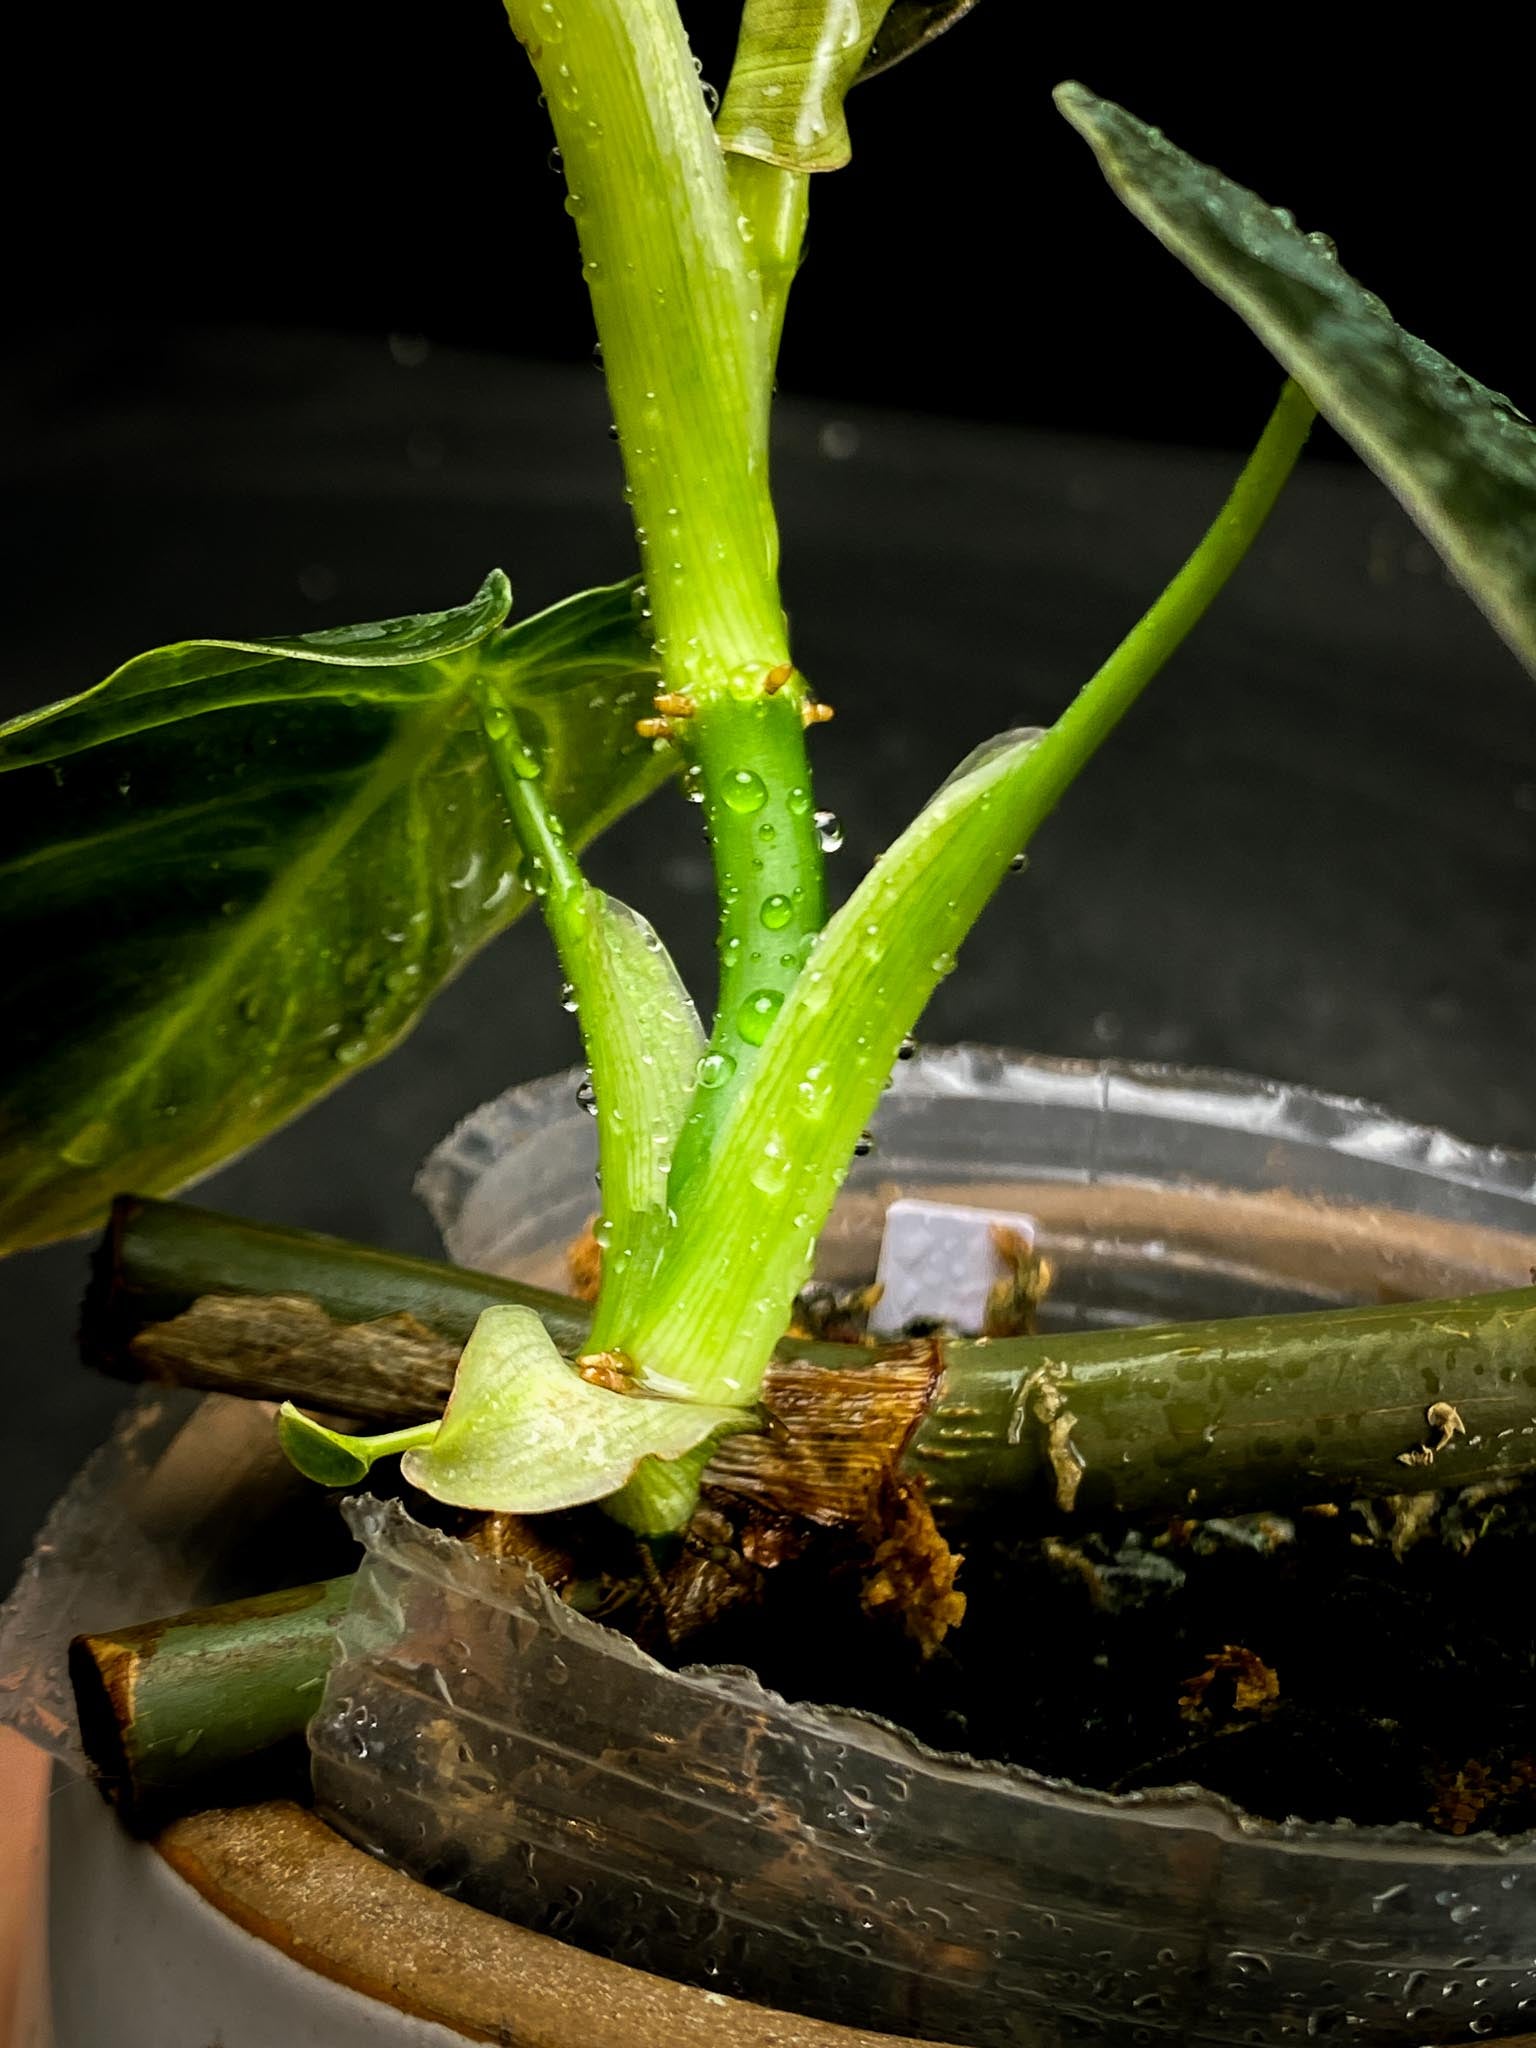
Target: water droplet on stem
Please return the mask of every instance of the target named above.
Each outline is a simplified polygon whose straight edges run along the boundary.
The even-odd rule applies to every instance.
[[[723,1085],[735,1074],[736,1062],[729,1054],[717,1051],[705,1053],[699,1060],[696,1069],[697,1085],[705,1089],[714,1089]]]
[[[781,991],[770,989],[763,989],[755,992],[744,1001],[737,1015],[737,1027],[743,1040],[754,1045],[762,1045],[774,1020],[785,1000]]]
[[[750,769],[741,768],[729,771],[724,778],[721,789],[722,799],[728,809],[738,814],[749,815],[761,809],[766,801],[767,791],[762,778]]]

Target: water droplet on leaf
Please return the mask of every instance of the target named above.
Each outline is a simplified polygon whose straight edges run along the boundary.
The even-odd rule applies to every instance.
[[[792,1167],[792,1160],[781,1141],[776,1136],[765,1142],[761,1156],[751,1175],[752,1185],[761,1192],[772,1195],[780,1193],[788,1183]]]
[[[831,1102],[832,1088],[820,1064],[812,1067],[798,1084],[796,1092],[797,1107],[801,1115],[811,1120],[820,1120]]]

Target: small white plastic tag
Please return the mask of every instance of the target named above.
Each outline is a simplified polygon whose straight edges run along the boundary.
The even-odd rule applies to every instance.
[[[1010,1264],[998,1234],[1010,1234],[1033,1249],[1036,1235],[1035,1220],[1025,1214],[918,1199],[897,1199],[886,1212],[877,1276],[882,1291],[869,1319],[872,1334],[894,1336],[916,1321],[940,1323],[964,1335],[980,1334],[985,1328],[989,1300],[996,1284],[1008,1276]]]

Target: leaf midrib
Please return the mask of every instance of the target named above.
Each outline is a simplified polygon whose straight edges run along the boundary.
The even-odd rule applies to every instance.
[[[316,785],[333,787],[339,778],[334,768],[318,768],[308,773],[261,783],[259,787],[245,787],[234,793],[226,789],[184,805],[147,814],[138,813],[99,831],[72,838],[56,839],[0,861],[0,883],[58,859],[84,857],[95,849],[114,848],[141,835],[183,825],[204,814],[228,814],[239,803],[264,801],[273,795],[290,794]]]

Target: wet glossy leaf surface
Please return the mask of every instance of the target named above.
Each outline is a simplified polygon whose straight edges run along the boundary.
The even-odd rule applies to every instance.
[[[729,90],[716,125],[725,148],[799,171],[831,170],[847,163],[852,153],[842,100],[855,83],[884,71],[923,48],[976,6],[973,0],[867,0],[753,0],[746,10]]]
[[[650,924],[624,903],[593,889],[581,949],[584,1030],[600,1123],[600,1173],[605,1229],[603,1294],[593,1330],[593,1348],[602,1348],[608,1328],[622,1327],[633,1302],[643,1294],[668,1233],[668,1174],[705,1042],[697,1013],[670,957]]]
[[[716,126],[724,148],[801,172],[836,169],[848,162],[851,151],[842,98],[859,74],[886,10],[885,0],[749,0],[744,16],[729,88]]]
[[[1516,654],[1536,671],[1536,429],[1505,397],[1484,387],[1396,323],[1384,305],[1343,270],[1326,235],[1301,233],[1290,216],[1177,149],[1157,131],[1077,85],[1063,85],[1056,96],[1061,110],[1090,143],[1114,191],[1166,246],[1243,317],[1329,420],[1394,492]]]
[[[917,52],[957,22],[977,5],[977,0],[894,0],[859,74],[861,79],[877,74]]]
[[[449,1407],[432,1443],[407,1454],[401,1466],[407,1480],[435,1498],[458,1506],[518,1513],[539,1513],[600,1499],[621,1487],[645,1456],[676,1460],[720,1433],[754,1428],[756,1411],[617,1392],[584,1380],[563,1358],[536,1313],[519,1306],[497,1306],[484,1311],[461,1358]]]
[[[0,1001],[0,1244],[16,1248],[90,1226],[121,1187],[164,1193],[249,1145],[399,1039],[443,980],[529,902],[469,693],[473,677],[491,664],[542,762],[552,802],[574,840],[584,841],[664,777],[665,765],[632,730],[650,659],[625,585],[585,594],[510,629],[501,628],[511,594],[498,572],[468,605],[450,612],[274,642],[187,642],[136,658],[97,687],[0,728],[0,938],[7,966]]]

